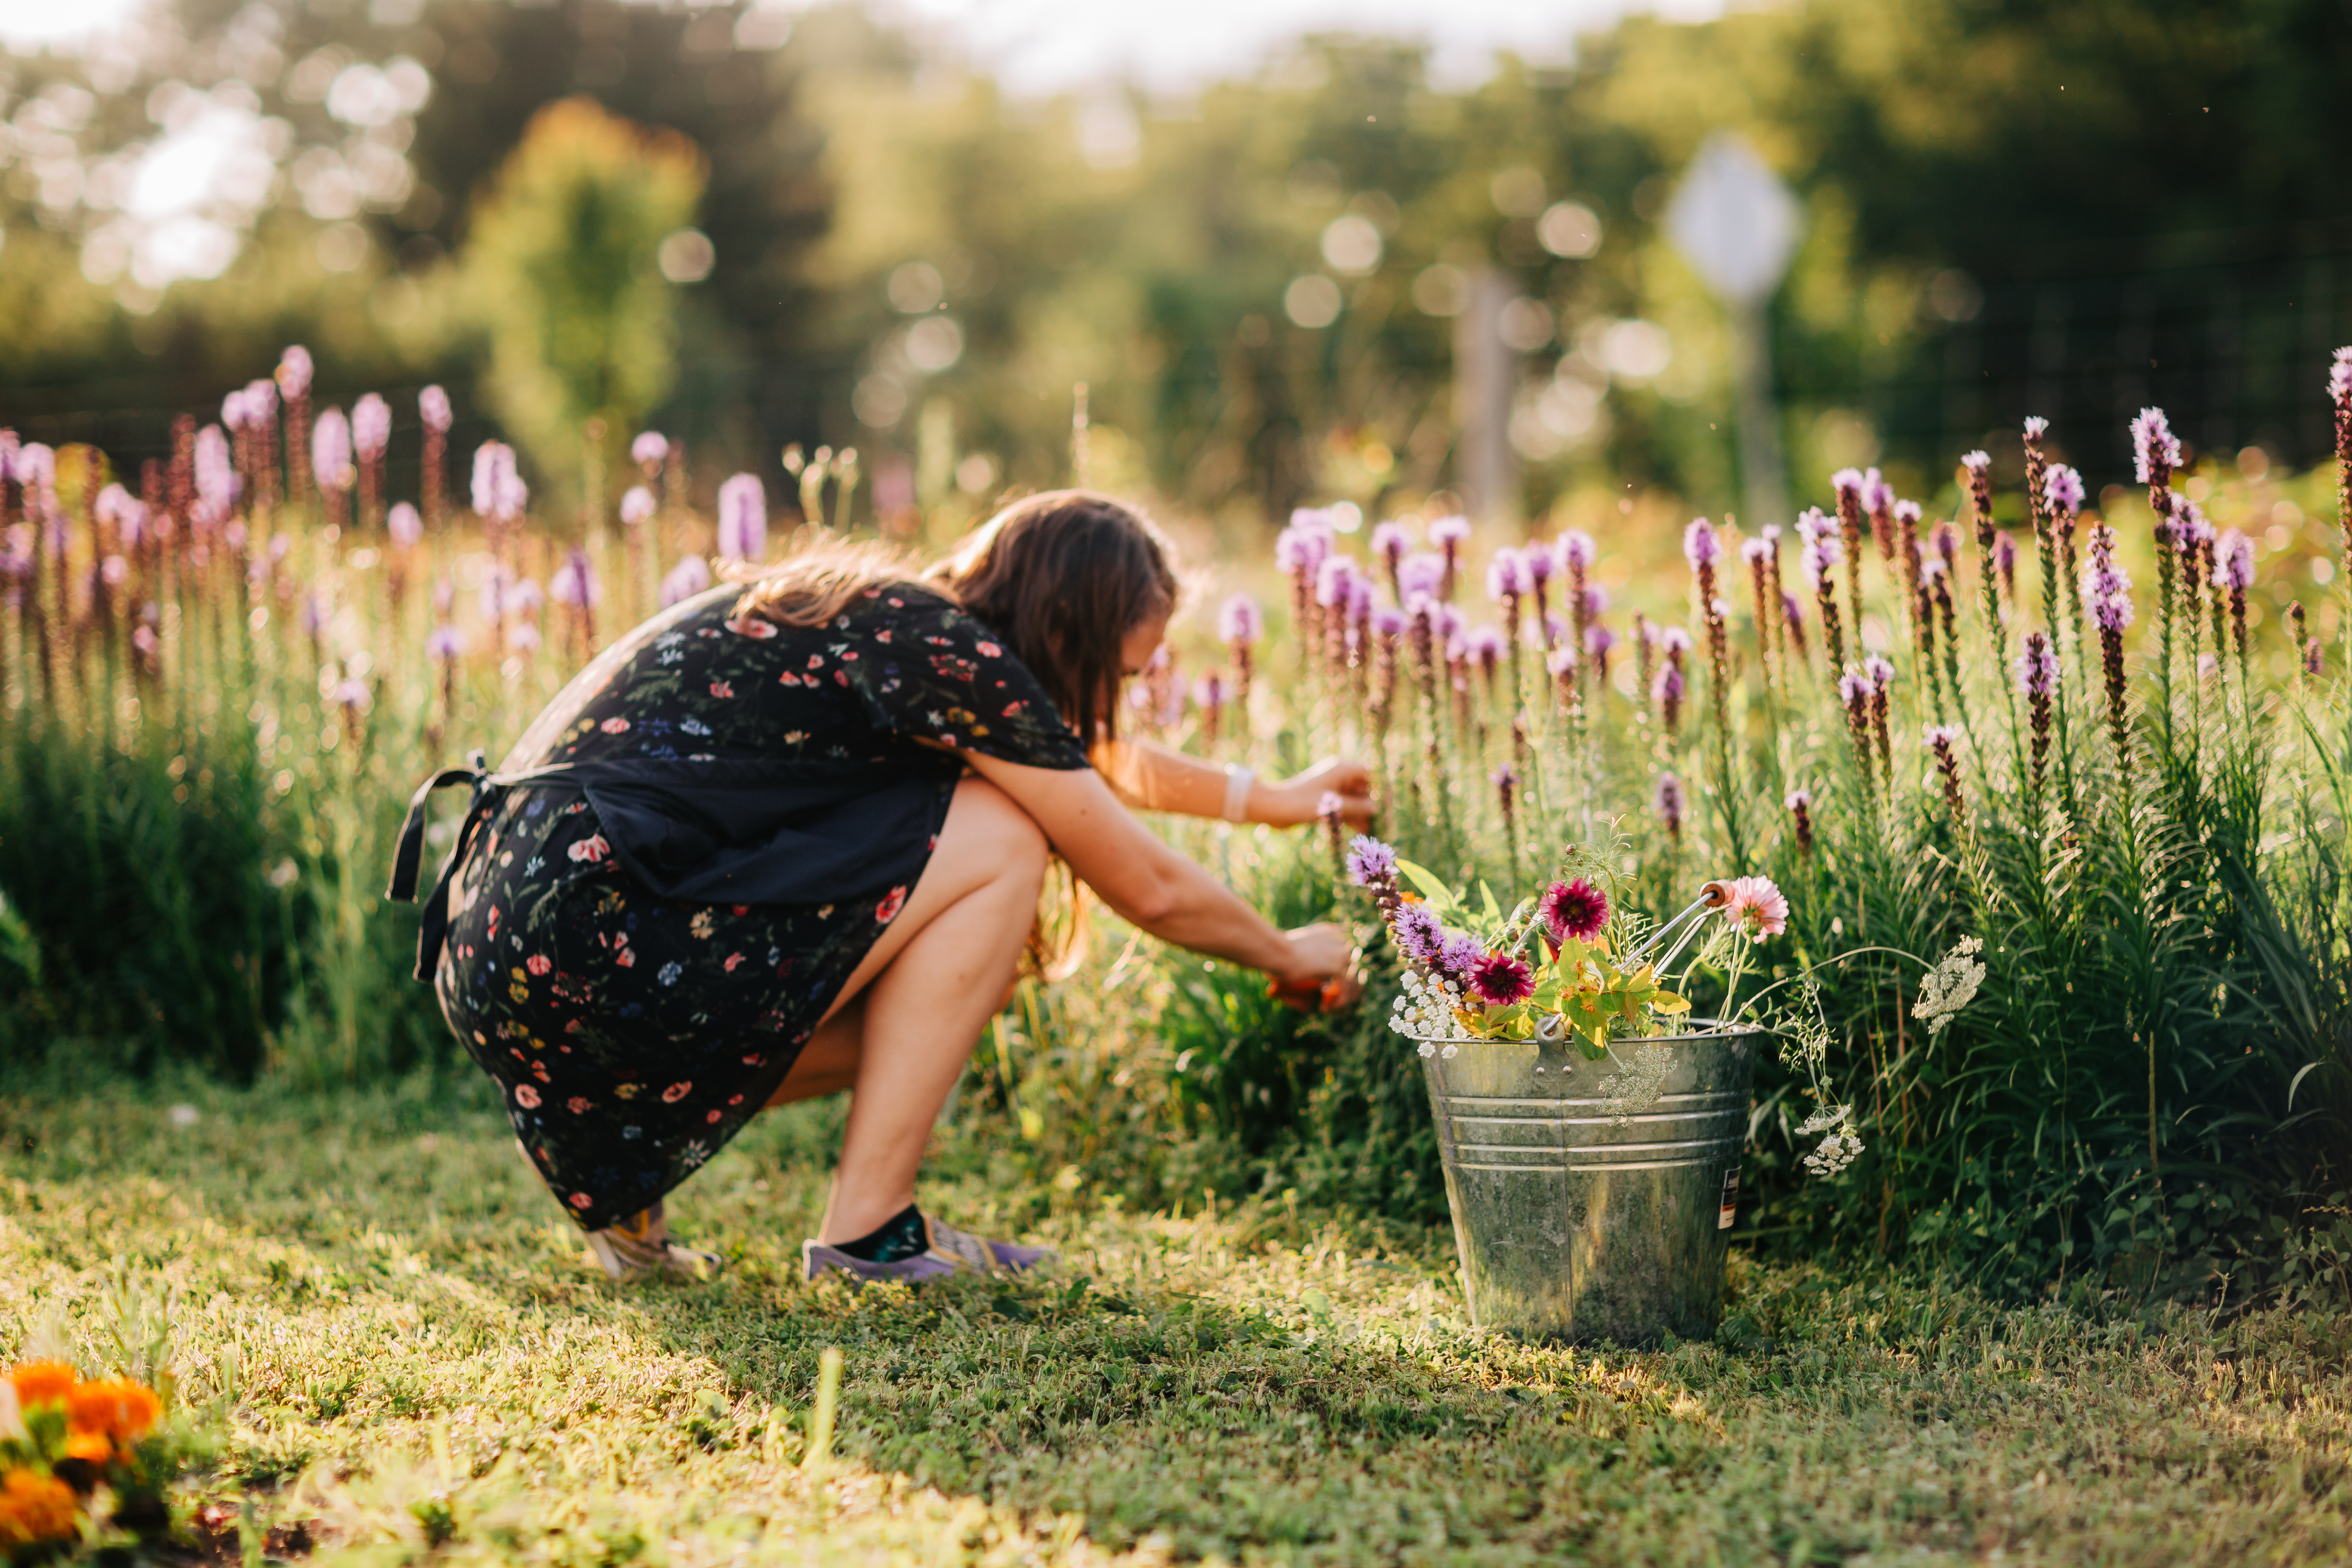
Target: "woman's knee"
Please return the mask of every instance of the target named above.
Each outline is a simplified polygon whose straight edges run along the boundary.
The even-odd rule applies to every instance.
[[[1036,887],[1042,884],[1049,851],[1048,840],[1034,820],[999,787],[982,778],[968,777],[959,784],[944,834],[964,837],[988,865],[991,879]]]

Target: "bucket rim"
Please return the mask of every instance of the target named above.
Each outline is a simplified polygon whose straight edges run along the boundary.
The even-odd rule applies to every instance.
[[[1763,1036],[1771,1032],[1759,1023],[1727,1024],[1716,1019],[1694,1019],[1689,1022],[1706,1027],[1676,1033],[1612,1038],[1610,1044],[1661,1043],[1708,1043]],[[1545,1042],[1530,1039],[1501,1039],[1465,1035],[1426,1037],[1430,1043],[1442,1045],[1537,1047]]]

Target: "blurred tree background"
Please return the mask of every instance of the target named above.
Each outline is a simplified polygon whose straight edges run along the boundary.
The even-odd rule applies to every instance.
[[[2194,445],[2310,463],[2328,447],[2315,366],[2352,331],[2352,179],[2337,152],[2352,141],[2352,8],[2340,0],[1810,0],[1683,25],[1639,16],[1577,40],[1572,66],[1505,59],[1475,89],[1433,87],[1423,47],[1368,37],[1303,38],[1247,75],[1171,100],[1113,80],[1052,100],[1013,97],[950,49],[853,7],[664,6],[608,0],[169,0],[121,47],[0,60],[0,416],[33,439],[99,441],[121,460],[162,451],[172,412],[205,408],[300,341],[317,354],[326,399],[383,389],[404,413],[394,463],[415,462],[414,387],[443,381],[460,408],[456,440],[504,433],[560,490],[578,475],[567,423],[644,417],[685,440],[698,480],[755,466],[781,494],[783,442],[856,444],[894,524],[1066,474],[1071,384],[1090,384],[1097,479],[1150,489],[1202,515],[1254,519],[1316,496],[1406,505],[1459,482],[1455,342],[1483,290],[1516,363],[1509,417],[1522,513],[1611,508],[1630,484],[1722,509],[1739,493],[1723,317],[1657,227],[1678,173],[1711,132],[1743,132],[1803,199],[1806,239],[1772,310],[1779,400],[1797,494],[1821,494],[1829,468],[1875,460],[1914,493],[1935,493],[1954,454],[2041,411],[2095,482],[2124,475],[2123,419],[2159,401]],[[595,198],[542,221],[523,186],[565,161]]]

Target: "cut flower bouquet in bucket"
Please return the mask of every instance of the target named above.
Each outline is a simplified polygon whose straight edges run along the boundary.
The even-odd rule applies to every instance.
[[[1535,1338],[1638,1342],[1710,1332],[1720,1316],[1726,1262],[1750,1126],[1750,1082],[1766,1037],[1781,1038],[1780,1060],[1803,1075],[1817,1107],[1802,1131],[1824,1139],[1805,1159],[1816,1174],[1841,1173],[1862,1150],[1851,1106],[1831,1104],[1822,1068],[1832,1037],[1806,965],[1741,997],[1760,945],[1787,931],[1789,902],[1768,878],[1712,879],[1673,918],[1657,922],[1624,908],[1606,858],[1576,846],[1562,853],[1557,879],[1507,909],[1485,881],[1461,890],[1375,839],[1356,837],[1346,855],[1346,877],[1374,899],[1403,964],[1391,1027],[1415,1042],[1429,1097],[1468,1304],[1478,1324]],[[1923,984],[1918,1013],[1932,1032],[1973,994],[1983,972],[1965,941]],[[1693,984],[1722,991],[1716,1019],[1693,1017]],[[1791,984],[1794,1000],[1767,1018],[1759,1005]],[[1614,1070],[1595,1083],[1591,1068],[1606,1061]]]

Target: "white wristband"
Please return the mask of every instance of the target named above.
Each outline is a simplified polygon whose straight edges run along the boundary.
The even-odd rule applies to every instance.
[[[1245,811],[1250,789],[1255,778],[1255,770],[1229,763],[1226,767],[1226,789],[1222,815],[1225,821],[1239,823],[1246,820]]]

